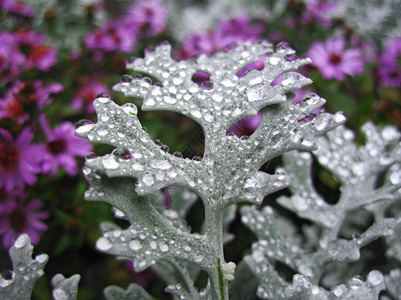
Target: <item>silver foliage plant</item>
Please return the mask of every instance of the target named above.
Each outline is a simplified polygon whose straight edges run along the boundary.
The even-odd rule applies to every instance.
[[[393,127],[378,128],[369,122],[363,128],[366,138],[365,146],[356,146],[352,132],[344,128],[345,116],[341,113],[331,114],[323,112],[310,119],[311,114],[326,101],[315,94],[308,94],[300,104],[294,104],[292,91],[310,84],[311,80],[296,72],[299,67],[309,63],[310,59],[299,59],[285,42],[274,46],[265,41],[257,44],[243,43],[233,49],[187,61],[176,61],[171,58],[170,44],[163,44],[128,64],[127,68],[150,76],[133,78],[126,74],[114,88],[127,96],[143,99],[142,109],[174,111],[188,117],[201,124],[205,137],[204,156],[200,159],[191,159],[169,153],[166,146],[157,144],[141,126],[134,103],[116,105],[107,94],[100,94],[94,102],[98,119],[96,123],[85,121],[77,124],[76,134],[93,142],[112,145],[116,149],[104,156],[88,155],[83,171],[89,184],[85,199],[91,201],[104,201],[114,207],[117,216],[130,222],[129,228],[122,228],[112,223],[101,223],[103,234],[96,243],[97,250],[133,261],[136,272],[151,267],[168,283],[166,290],[175,299],[245,299],[255,293],[263,299],[377,299],[387,285],[387,295],[382,299],[400,298],[400,269],[394,269],[386,276],[376,270],[371,270],[364,279],[358,276],[344,280],[350,263],[361,259],[360,249],[380,237],[387,243],[387,256],[399,261],[401,244],[399,238],[401,217],[397,207],[401,194],[401,154],[400,133]],[[19,272],[19,265],[31,268],[27,295],[41,272],[48,256],[31,259],[32,248],[25,234],[19,238],[10,252],[14,265],[14,275],[0,282],[0,296],[10,297],[24,281]],[[234,237],[227,229],[235,217],[239,202],[242,222],[256,235],[257,240],[238,265],[225,259],[223,244]],[[315,189],[311,170],[314,158],[323,167],[334,175],[340,186],[341,196],[336,204],[328,204]],[[261,124],[251,136],[238,137],[226,134],[227,129],[238,120],[256,114],[262,108]],[[280,196],[276,203],[311,224],[299,229],[269,204],[268,196],[262,208],[264,197],[287,187],[292,196]],[[112,286],[105,289],[106,299],[153,299],[140,285],[131,284],[126,290]],[[75,299],[78,277],[67,279],[58,274],[53,280],[55,288],[53,295],[57,299]],[[203,203],[205,218],[201,232],[192,232],[184,217],[198,196]],[[375,220],[365,231],[355,234],[345,223],[360,211],[370,212]],[[176,194],[169,208],[164,208],[158,202],[160,189],[173,186]],[[282,155],[283,166],[272,175],[260,170],[263,164]],[[264,70],[250,70],[242,78],[235,74],[262,56],[266,57]],[[210,81],[201,87],[191,79],[197,71],[210,73]],[[206,287],[200,289],[193,285],[201,270],[207,273],[209,279]],[[293,270],[292,281],[285,278],[277,269],[278,262]],[[66,297],[57,298],[56,291]]]

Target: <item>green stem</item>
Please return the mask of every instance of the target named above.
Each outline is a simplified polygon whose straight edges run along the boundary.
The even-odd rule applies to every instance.
[[[224,208],[218,205],[212,205],[210,202],[205,209],[205,226],[206,234],[210,240],[211,244],[214,248],[214,253],[215,257],[214,261],[216,265],[211,270],[209,274],[210,279],[212,287],[214,291],[213,299],[220,300],[228,300],[228,288],[227,283],[224,279],[222,268],[222,263],[225,263],[223,248],[223,216]]]

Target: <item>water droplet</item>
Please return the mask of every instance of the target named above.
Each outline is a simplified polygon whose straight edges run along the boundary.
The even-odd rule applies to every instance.
[[[83,170],[83,174],[85,175],[89,175],[91,172],[91,168],[87,167],[84,167]]]
[[[144,176],[143,176],[142,180],[145,184],[146,186],[150,186],[154,184],[154,180],[152,175],[146,175]]]
[[[132,156],[129,150],[124,148],[117,148],[113,150],[112,153],[114,156],[120,159],[127,160],[131,159]]]
[[[166,95],[163,99],[166,103],[173,104],[175,104],[177,101],[177,99],[173,97],[167,96]]]
[[[151,166],[154,168],[164,170],[170,169],[172,166],[168,161],[162,160],[154,160],[151,162]]]
[[[6,280],[12,280],[14,276],[14,272],[10,270],[5,270],[1,272],[1,277]],[[0,287],[2,287],[1,283],[0,282]],[[24,270],[23,268],[22,272]]]
[[[282,51],[290,48],[288,43],[286,42],[279,42],[276,46],[276,51]]]
[[[286,60],[290,62],[293,62],[299,59],[298,58],[296,55],[292,54],[288,55],[286,55],[285,57],[285,61]]]
[[[142,248],[142,245],[140,241],[136,240],[133,240],[129,242],[129,248],[134,251],[136,251]]]
[[[201,84],[201,88],[206,89],[208,90],[213,89],[214,85],[213,82],[209,81],[206,81]]]
[[[147,132],[147,128],[146,127],[142,127],[142,130],[145,132]]]
[[[156,145],[161,146],[162,144],[161,140],[159,139],[155,139],[154,142]]]
[[[133,78],[131,75],[127,74],[126,74],[122,76],[121,75],[120,81],[121,83],[125,83],[130,82],[134,79]]]
[[[115,160],[114,156],[110,156],[108,157],[107,157],[102,160],[102,164],[105,169],[116,169],[120,167],[120,163],[119,163]]]
[[[97,131],[97,134],[100,136],[106,136],[108,134],[108,130],[104,129],[101,129]]]
[[[241,138],[239,139],[244,141],[249,139],[249,136],[245,135],[244,135],[240,137]]]
[[[338,286],[333,289],[332,292],[336,297],[341,297],[346,293],[348,289],[347,288],[344,284],[342,284]]]
[[[163,145],[160,146],[161,150],[165,152],[168,152],[169,151],[169,147],[168,146],[163,144]]]
[[[223,99],[223,95],[218,93],[214,93],[216,94],[213,94],[211,98],[215,101],[217,102],[221,102]]]
[[[110,101],[110,97],[107,93],[103,92],[99,93],[96,97],[96,100],[104,104],[109,102]]]
[[[168,245],[164,243],[160,242],[159,245],[159,247],[160,251],[165,252],[167,252],[169,249]]]
[[[194,161],[200,161],[203,159],[199,156],[195,156],[191,159]]]
[[[173,156],[180,158],[183,158],[184,157],[182,153],[178,151],[177,151],[173,153]]]
[[[150,248],[152,249],[156,249],[157,247],[157,243],[155,241],[151,241],[149,244]]]
[[[96,243],[96,248],[101,251],[106,251],[110,250],[113,246],[112,242],[108,239],[104,237],[102,237],[98,239]]]
[[[334,121],[338,124],[345,122],[346,118],[344,114],[342,112],[338,112],[336,113],[335,113],[334,117]]]
[[[384,140],[389,141],[397,139],[400,137],[400,133],[397,131],[395,127],[389,126],[387,127],[385,127],[382,131],[382,136]]]
[[[75,132],[79,134],[81,134],[89,132],[94,126],[93,122],[89,120],[85,119],[81,119],[83,120],[79,120],[75,125]]]
[[[361,288],[364,284],[363,280],[361,276],[357,275],[358,276],[355,276],[349,280],[349,287],[354,290]]]
[[[202,115],[200,111],[192,111],[191,113],[194,117],[199,118],[203,117],[202,116]]]
[[[131,103],[127,103],[123,105],[122,104],[122,108],[125,113],[129,115],[137,115],[138,110],[135,104]]]

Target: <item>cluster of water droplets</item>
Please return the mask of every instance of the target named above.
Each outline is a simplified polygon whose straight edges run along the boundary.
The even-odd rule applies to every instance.
[[[152,227],[143,226],[143,224],[133,224],[127,229],[123,230],[115,225],[107,224],[103,224],[103,236],[97,240],[96,246],[98,250],[112,254],[121,256],[128,257],[134,260],[134,266],[137,271],[143,270],[152,265],[158,260],[163,258],[168,259],[180,258],[200,265],[204,267],[204,264],[210,263],[205,258],[203,253],[211,251],[206,241],[204,236],[197,234],[189,234],[186,230],[175,227],[174,231],[161,228]]]

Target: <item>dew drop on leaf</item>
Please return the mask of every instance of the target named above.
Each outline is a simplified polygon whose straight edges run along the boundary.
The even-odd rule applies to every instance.
[[[112,153],[113,155],[118,158],[123,160],[127,160],[131,159],[132,156],[129,150],[124,148],[117,148],[112,151]]]
[[[110,240],[104,237],[100,237],[96,243],[96,247],[101,251],[106,251],[110,250],[113,246],[113,245]]]
[[[75,124],[75,132],[79,134],[81,134],[89,132],[94,126],[93,122],[89,120],[85,119],[83,119],[79,121]]]

